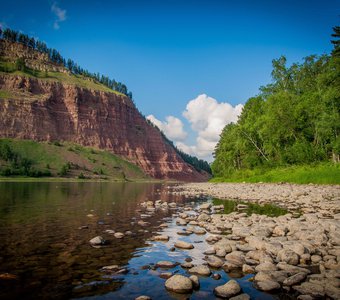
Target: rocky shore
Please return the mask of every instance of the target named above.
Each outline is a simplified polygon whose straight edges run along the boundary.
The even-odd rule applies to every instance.
[[[251,279],[255,288],[262,291],[286,293],[295,299],[340,299],[340,186],[297,185],[287,184],[230,184],[196,183],[177,186],[173,192],[177,194],[200,197],[205,196],[241,200],[243,204],[237,205],[238,211],[223,215],[223,205],[212,205],[209,201],[194,209],[188,205],[178,208],[176,223],[181,229],[176,233],[180,235],[201,234],[203,239],[209,247],[204,251],[205,261],[202,265],[195,265],[189,261],[180,264],[189,274],[168,274],[169,279],[165,283],[165,288],[175,293],[187,293],[199,288],[199,276],[217,276],[213,270],[222,270],[231,274],[236,271],[254,275]],[[288,210],[287,214],[276,217],[254,214],[249,215],[243,211],[247,206],[244,202],[275,204]],[[218,298],[233,299],[251,299],[234,279],[215,287],[214,293]],[[194,248],[193,244],[176,240],[173,249],[190,252]],[[166,236],[158,237],[154,240],[170,240]],[[153,202],[145,203],[146,207],[153,208]]]

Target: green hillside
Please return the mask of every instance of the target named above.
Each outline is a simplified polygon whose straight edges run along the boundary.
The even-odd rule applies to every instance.
[[[87,147],[83,147],[75,144],[55,142],[54,143],[38,142],[28,140],[6,139],[0,139],[0,177],[37,177],[57,177],[64,178],[110,180],[120,181],[149,179],[138,166],[126,161],[115,155],[109,152]]]

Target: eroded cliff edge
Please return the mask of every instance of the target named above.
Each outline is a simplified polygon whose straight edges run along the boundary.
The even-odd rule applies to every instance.
[[[172,179],[184,181],[204,181],[208,179],[208,174],[199,172],[190,165],[184,162],[172,146],[165,141],[158,129],[151,126],[139,112],[132,101],[124,95],[88,89],[55,81],[7,74],[0,74],[0,89],[9,92],[7,96],[0,100],[0,136],[12,138],[29,139],[37,141],[69,141],[85,146],[95,147],[111,151],[137,164],[150,176],[160,179]]]

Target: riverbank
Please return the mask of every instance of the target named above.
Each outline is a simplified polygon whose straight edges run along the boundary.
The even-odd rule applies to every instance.
[[[335,214],[340,213],[340,185],[321,185],[311,184],[305,185],[285,183],[281,183],[277,184],[273,183],[190,183],[177,186],[174,193],[187,196],[209,196],[221,199],[229,199],[246,201],[261,204],[274,204],[280,207],[286,208],[289,212],[312,213],[317,213],[321,216],[326,217],[331,217]]]
[[[190,213],[190,205],[180,210],[176,223],[186,235],[197,234],[201,229],[209,234],[201,238],[212,247],[204,249],[205,263],[193,266],[188,270],[189,274],[196,274],[205,276],[213,270],[222,269],[231,276],[236,270],[244,274],[252,274],[249,280],[253,282],[253,286],[260,291],[285,293],[294,299],[340,299],[340,186],[299,185],[287,184],[234,184],[193,183],[177,186],[172,193],[190,198],[195,197],[199,198],[209,196],[228,199],[242,200],[243,204],[237,206],[238,211],[228,214],[223,214],[223,205],[213,205],[209,202],[202,205]],[[276,217],[272,217],[256,214],[249,215],[243,211],[247,208],[247,202],[264,204],[269,203],[283,207],[292,212]],[[243,292],[236,282],[226,283],[214,289],[214,294],[227,299]],[[188,256],[195,245],[185,245]],[[242,295],[243,299],[249,299],[249,295]],[[176,279],[185,281],[184,276]]]

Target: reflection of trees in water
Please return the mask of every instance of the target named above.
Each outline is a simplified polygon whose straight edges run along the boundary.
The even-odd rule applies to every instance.
[[[181,197],[168,194],[167,186],[163,184],[127,183],[96,183],[92,182],[70,183],[53,182],[49,183],[0,183],[0,235],[2,243],[0,245],[0,273],[8,272],[19,275],[20,281],[9,289],[0,284],[0,296],[10,292],[11,297],[20,296],[24,292],[33,294],[37,297],[51,294],[67,296],[71,292],[72,284],[91,281],[101,279],[102,274],[97,270],[103,266],[115,264],[122,265],[127,264],[136,248],[145,246],[145,241],[153,234],[151,230],[161,223],[163,217],[168,216],[170,212],[161,212],[146,220],[151,223],[150,228],[142,228],[135,223],[132,225],[133,218],[140,219],[139,204],[147,200],[181,201]],[[93,249],[88,242],[95,235],[101,235],[112,241],[109,245],[99,249]],[[136,235],[126,237],[122,240],[117,240],[112,236],[102,233],[106,229],[111,229],[123,232],[130,230]],[[100,286],[89,288],[89,293],[97,293]],[[84,225],[88,225],[88,229],[81,230],[77,229]],[[148,229],[150,232],[139,232],[140,229]],[[99,225],[97,221],[103,221],[105,225]],[[86,217],[91,213],[95,217]],[[17,295],[13,295],[14,290]]]

